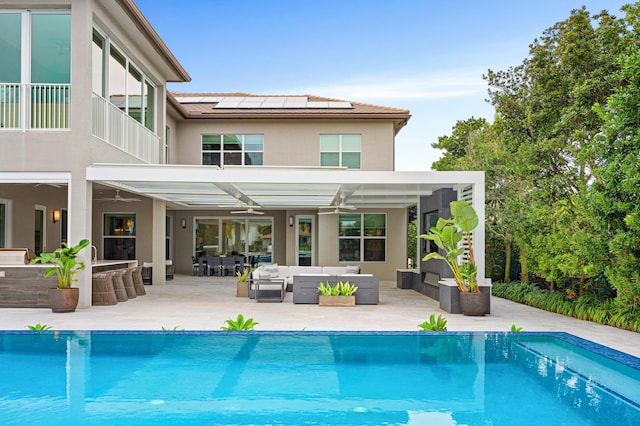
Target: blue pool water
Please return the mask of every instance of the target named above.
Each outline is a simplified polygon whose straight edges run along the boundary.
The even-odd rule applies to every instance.
[[[562,333],[552,334],[524,333],[447,333],[273,332],[0,332],[0,425],[107,424],[234,424],[493,425],[640,425],[640,360]]]

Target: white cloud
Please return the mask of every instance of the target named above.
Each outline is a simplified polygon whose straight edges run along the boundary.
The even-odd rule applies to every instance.
[[[287,93],[303,93],[356,101],[385,101],[392,100],[431,101],[441,99],[459,98],[486,92],[486,83],[482,78],[482,71],[478,69],[458,69],[447,72],[425,73],[417,75],[380,75],[374,76],[370,75],[359,78],[352,77],[347,80],[310,86],[303,86],[296,89],[288,88]]]

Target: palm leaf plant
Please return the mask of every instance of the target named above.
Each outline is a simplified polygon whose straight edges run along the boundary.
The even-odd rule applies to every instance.
[[[348,282],[344,282],[340,281],[333,287],[329,282],[325,283],[320,283],[318,287],[318,293],[323,296],[353,296],[358,288],[357,286]]]
[[[237,318],[236,320],[230,319],[225,320],[226,325],[220,326],[221,330],[230,331],[235,331],[239,330],[244,331],[253,330],[255,326],[259,324],[252,319],[254,318],[249,318],[245,319],[242,314],[238,314]]]
[[[451,219],[439,218],[435,227],[431,227],[428,233],[419,237],[433,241],[444,254],[437,252],[432,252],[424,256],[423,260],[437,259],[445,261],[451,270],[457,285],[461,292],[480,292],[477,282],[477,268],[474,257],[472,244],[471,233],[478,225],[478,217],[474,208],[467,201],[459,200],[450,202]],[[467,256],[466,260],[461,260],[466,250]],[[459,243],[466,242],[466,247]]]
[[[447,320],[439,314],[436,319],[435,314],[431,314],[429,320],[422,323],[418,324],[418,327],[424,331],[441,332],[447,331],[447,325],[446,327]]]
[[[69,246],[67,243],[63,242],[61,247],[50,253],[43,253],[31,261],[31,264],[39,263],[46,264],[53,264],[52,268],[45,271],[44,276],[47,277],[56,274],[58,279],[58,289],[65,289],[71,288],[72,283],[78,280],[73,278],[81,270],[85,269],[85,264],[82,262],[78,262],[76,258],[80,251],[88,246],[91,242],[87,239],[83,239],[76,246]]]

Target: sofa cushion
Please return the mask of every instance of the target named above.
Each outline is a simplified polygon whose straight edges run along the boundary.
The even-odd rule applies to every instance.
[[[322,269],[324,274],[335,275],[341,275],[347,273],[347,267],[345,266],[324,266]]]
[[[358,265],[347,265],[346,268],[346,272],[344,273],[353,274],[359,274],[360,272],[360,266]]]
[[[289,276],[289,266],[284,265],[280,265],[278,266],[277,267],[277,271],[278,277],[283,278],[285,278]]]
[[[306,274],[310,274],[323,273],[322,268],[321,266],[289,266],[289,269],[288,276],[291,277],[295,275]]]

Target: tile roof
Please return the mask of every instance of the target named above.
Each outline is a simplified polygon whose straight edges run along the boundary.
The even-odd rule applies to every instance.
[[[185,93],[169,91],[179,109],[185,118],[299,118],[303,117],[316,118],[344,118],[348,117],[371,118],[391,118],[408,120],[410,116],[410,110],[387,107],[310,95],[258,95],[238,92],[234,93]]]

